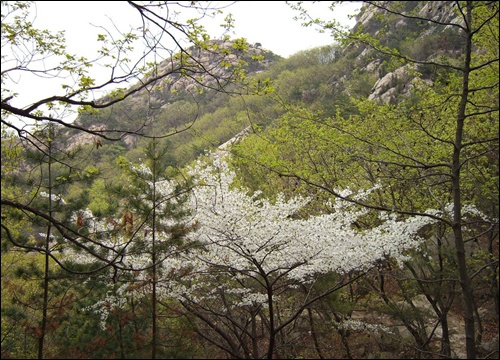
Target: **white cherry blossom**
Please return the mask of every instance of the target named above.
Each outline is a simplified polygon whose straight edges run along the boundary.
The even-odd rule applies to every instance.
[[[162,253],[157,264],[159,277],[156,288],[157,298],[179,299],[188,312],[198,311],[209,327],[222,326],[244,328],[257,318],[268,317],[264,338],[275,336],[275,330],[289,319],[285,317],[275,324],[273,312],[279,308],[290,316],[298,316],[310,299],[301,292],[301,288],[312,286],[319,276],[332,275],[362,274],[379,262],[389,258],[394,259],[401,264],[408,259],[408,250],[417,249],[423,240],[417,233],[421,228],[437,221],[435,217],[447,215],[437,210],[429,210],[429,216],[410,216],[403,218],[394,214],[379,212],[378,226],[361,229],[354,225],[357,220],[368,213],[367,208],[358,208],[348,201],[338,200],[326,204],[330,209],[329,213],[296,219],[293,215],[309,203],[310,199],[301,197],[286,199],[280,194],[274,201],[262,197],[260,192],[251,193],[245,189],[234,186],[235,173],[230,169],[223,152],[215,152],[206,159],[200,159],[189,171],[195,182],[187,202],[183,204],[190,215],[182,220],[188,226],[196,224],[195,230],[188,233],[183,246],[172,245]],[[133,243],[120,236],[109,236],[106,244],[115,249],[110,255],[122,254],[121,264],[124,268],[137,270],[134,279],[135,283],[143,281],[142,287],[125,284],[114,289],[114,293],[102,301],[110,302],[115,297],[120,307],[122,297],[143,296],[153,289],[146,272],[141,270],[152,266],[150,249],[143,248],[135,252]],[[154,184],[157,191],[167,198],[175,187],[174,183],[162,180]],[[341,193],[362,201],[375,189],[355,193],[348,189]],[[91,214],[85,213],[93,229],[105,232],[107,225],[92,218]],[[104,307],[95,305],[104,321],[111,306]],[[168,236],[158,231],[155,242],[168,241]],[[141,242],[147,246],[150,232],[141,237]],[[147,168],[142,167],[137,169],[145,176],[149,173]],[[297,300],[292,305],[283,300],[291,297]],[[467,210],[474,215],[479,215],[473,206]]]

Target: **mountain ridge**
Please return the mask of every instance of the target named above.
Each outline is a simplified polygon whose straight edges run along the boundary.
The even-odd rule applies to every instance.
[[[130,132],[122,137],[125,150],[130,151],[138,147],[138,135],[154,131],[161,134],[181,132],[209,113],[213,114],[227,103],[217,91],[225,92],[231,87],[233,69],[244,69],[245,80],[262,76],[262,80],[267,77],[276,83],[288,71],[297,71],[289,67],[294,61],[317,62],[324,65],[317,84],[309,84],[310,78],[295,85],[298,98],[307,103],[318,99],[325,88],[335,96],[367,96],[370,100],[388,103],[397,101],[399,96],[411,93],[411,89],[422,81],[429,84],[433,82],[434,70],[425,63],[445,54],[453,54],[453,35],[453,28],[438,33],[435,28],[418,20],[419,16],[430,15],[437,24],[452,17],[452,2],[447,1],[420,4],[413,2],[404,4],[407,17],[404,21],[395,17],[380,19],[381,9],[363,6],[357,16],[357,22],[350,33],[356,33],[359,29],[367,30],[375,36],[381,35],[381,46],[400,45],[416,55],[420,64],[402,66],[391,64],[370,46],[359,44],[342,45],[338,43],[314,49],[299,52],[285,59],[262,47],[257,43],[253,45],[245,44],[243,52],[241,40],[210,40],[204,48],[194,46],[187,50],[191,57],[193,73],[180,75],[174,70],[181,59],[172,58],[159,63],[155,70],[157,74],[173,72],[109,109],[102,110],[97,114],[82,114],[75,120],[76,124],[103,132],[126,127],[139,130]],[[86,134],[72,134],[68,143],[72,147],[92,143],[96,135]],[[248,126],[247,122],[233,128],[231,136],[217,137],[213,143],[215,147],[227,141]],[[147,76],[130,88],[149,81]],[[193,153],[202,154],[199,149]],[[305,56],[308,60],[299,60]],[[224,84],[217,84],[220,79]]]

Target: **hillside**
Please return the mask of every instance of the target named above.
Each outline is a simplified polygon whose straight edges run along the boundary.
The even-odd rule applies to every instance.
[[[104,131],[129,127],[135,133],[124,137],[119,147],[129,151],[145,146],[137,135],[154,131],[158,136],[190,129],[184,134],[179,134],[171,139],[176,154],[175,158],[181,163],[189,162],[206,149],[221,144],[254,122],[260,126],[271,123],[284,111],[264,100],[247,97],[246,101],[258,103],[245,106],[232,99],[228,93],[247,93],[252,90],[233,88],[240,85],[228,83],[222,92],[211,88],[216,80],[228,81],[233,67],[242,59],[246,82],[253,77],[264,79],[269,78],[276,90],[276,96],[294,103],[300,102],[312,107],[328,111],[328,103],[341,102],[350,97],[367,97],[372,100],[390,103],[411,92],[415,71],[419,72],[418,79],[431,83],[439,77],[435,66],[424,64],[411,67],[392,63],[369,46],[360,43],[349,45],[332,45],[295,54],[288,59],[281,59],[269,50],[250,45],[241,59],[238,54],[232,54],[230,59],[224,59],[209,50],[191,49],[194,57],[208,72],[199,77],[195,73],[188,77],[173,74],[108,109],[78,117],[76,124]],[[458,45],[456,32],[451,28],[440,29],[431,23],[424,23],[417,19],[399,19],[395,16],[382,22],[378,17],[382,10],[371,10],[361,9],[354,32],[360,29],[375,37],[381,37],[380,45],[406,49],[418,61],[429,63],[436,58],[455,55]],[[405,10],[409,13],[415,12],[419,16],[430,16],[435,22],[452,21],[450,2],[437,2],[420,6],[415,2],[407,2]],[[70,137],[71,147],[91,142],[92,135],[78,134]],[[158,65],[159,74],[165,69],[175,67],[166,60]],[[229,49],[234,45],[228,40],[226,43],[214,42]],[[262,106],[271,108],[268,114],[262,114]],[[228,60],[233,63],[229,67],[223,63]],[[245,114],[249,109],[257,111]],[[106,145],[100,151],[106,153]]]
[[[280,58],[274,54],[258,46],[249,45],[245,50],[237,50],[237,43],[229,41],[210,41],[206,49],[194,47],[187,49],[193,60],[192,73],[182,75],[174,69],[179,67],[182,59],[172,61],[168,59],[159,64],[155,71],[159,74],[164,73],[168,74],[160,80],[152,83],[146,88],[135,93],[124,101],[118,103],[110,108],[88,114],[83,114],[76,119],[75,124],[106,132],[124,128],[130,129],[130,136],[125,136],[121,145],[126,150],[133,150],[144,145],[144,143],[137,144],[141,135],[149,135],[153,133],[160,137],[192,127],[191,133],[199,128],[209,128],[215,135],[214,141],[227,141],[233,132],[242,130],[229,119],[205,119],[226,104],[232,93],[248,92],[250,90],[237,87],[250,86],[246,82],[255,75],[266,70]],[[68,143],[72,147],[89,143],[93,137],[87,134],[71,135],[70,131]],[[191,160],[204,149],[198,149],[190,156]],[[203,142],[203,146],[209,147],[213,145],[205,140],[198,140]],[[177,144],[185,143],[185,139],[177,141],[173,139]],[[184,156],[180,155],[176,158],[182,163]],[[150,80],[146,77],[140,83],[146,83]],[[101,152],[107,152],[105,143]],[[179,137],[192,135],[179,134]],[[111,99],[107,97],[100,102]],[[239,81],[236,76],[243,77]],[[227,50],[228,56],[224,55]],[[235,75],[237,69],[239,74]]]
[[[402,1],[365,2],[351,31],[340,35],[331,21],[301,17],[339,37],[331,45],[298,52],[286,59],[241,39],[204,41],[151,67],[148,73],[130,88],[113,91],[90,106],[83,106],[72,128],[52,122],[23,139],[4,138],[2,157],[2,358],[34,358],[46,339],[45,358],[346,358],[390,358],[407,359],[497,358],[499,349],[499,159],[498,2]]]

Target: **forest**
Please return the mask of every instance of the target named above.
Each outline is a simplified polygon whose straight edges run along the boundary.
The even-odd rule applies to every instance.
[[[499,357],[499,3],[494,1],[363,1],[353,28],[346,28],[332,18],[339,1],[331,1],[331,13],[315,19],[309,9],[315,2],[282,2],[295,11],[297,22],[332,34],[332,45],[304,50],[285,58],[243,38],[212,38],[199,21],[205,16],[225,9],[213,2],[115,2],[133,8],[141,26],[123,32],[103,28],[96,41],[99,55],[92,59],[68,50],[64,33],[37,28],[34,2],[2,1],[1,195],[1,357],[8,359],[64,358],[69,359],[300,359],[495,359]],[[25,100],[16,84],[21,75],[62,80],[58,95],[38,88],[38,100]],[[192,10],[202,15],[183,22],[175,16]],[[94,74],[97,65],[110,71],[103,81]],[[231,30],[233,19],[226,15],[221,26]]]

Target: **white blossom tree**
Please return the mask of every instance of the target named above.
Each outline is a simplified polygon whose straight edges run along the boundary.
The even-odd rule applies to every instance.
[[[210,161],[200,160],[188,171],[196,183],[186,204],[191,215],[182,219],[184,226],[196,229],[186,234],[186,241],[193,246],[171,244],[167,254],[152,265],[151,257],[125,250],[131,244],[110,237],[111,254],[122,253],[121,266],[136,272],[134,284],[126,283],[118,287],[96,306],[104,321],[110,308],[123,305],[126,298],[142,296],[153,288],[147,280],[147,272],[141,271],[154,265],[157,269],[156,295],[159,302],[165,305],[174,299],[180,302],[188,319],[192,321],[200,336],[230,356],[236,358],[278,357],[292,339],[289,330],[300,319],[303,312],[313,303],[346,286],[381,261],[390,258],[402,264],[407,258],[406,251],[418,248],[423,239],[418,236],[419,230],[435,221],[437,211],[430,211],[424,216],[402,218],[386,213],[378,213],[378,226],[364,229],[354,225],[365,216],[373,216],[367,209],[357,208],[349,201],[337,201],[327,204],[329,212],[305,218],[296,214],[308,204],[310,199],[299,197],[287,199],[280,195],[275,201],[262,198],[258,192],[251,194],[245,189],[234,186],[235,173],[231,171],[223,153],[218,152],[209,157]],[[313,291],[314,284],[325,276],[335,276],[335,284],[320,293]],[[160,181],[155,185],[158,192],[172,193],[172,185],[167,181]],[[360,199],[368,198],[372,190],[356,194],[343,190],[345,196]],[[92,219],[94,229],[107,225]]]
[[[389,214],[381,214],[378,227],[362,230],[353,225],[370,211],[357,208],[344,200],[329,204],[330,212],[321,215],[302,218],[295,216],[311,199],[298,197],[287,200],[279,196],[275,202],[260,198],[259,193],[250,194],[244,189],[232,187],[235,174],[230,171],[223,156],[214,155],[213,163],[205,167],[201,161],[192,173],[199,181],[192,198],[192,207],[195,211],[199,229],[187,236],[203,244],[203,250],[185,259],[181,278],[165,282],[166,294],[177,297],[188,311],[198,318],[199,333],[231,356],[238,358],[254,358],[282,356],[288,344],[294,340],[286,331],[312,303],[347,285],[359,276],[386,257],[391,257],[401,262],[405,260],[405,250],[417,248],[421,240],[417,234],[418,230],[432,222],[432,218],[414,217],[401,220]],[[321,294],[313,294],[312,290],[316,281],[331,274],[337,274],[337,282]],[[371,191],[350,196],[361,198],[369,196]],[[344,190],[345,197],[349,195],[349,190]],[[308,291],[298,290],[305,286]]]

